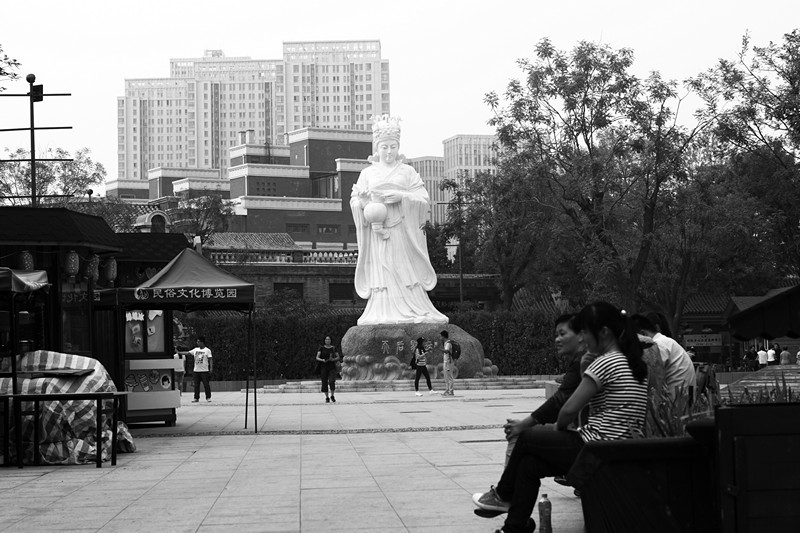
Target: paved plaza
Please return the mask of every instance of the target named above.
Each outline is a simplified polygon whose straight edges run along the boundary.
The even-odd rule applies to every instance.
[[[0,510],[0,531],[66,531],[271,532],[458,532],[492,532],[502,525],[503,518],[485,519],[474,516],[470,494],[485,490],[499,478],[506,450],[500,427],[507,417],[522,418],[544,401],[544,389],[456,391],[457,397],[414,396],[412,392],[340,392],[337,404],[326,404],[321,393],[258,394],[258,434],[254,432],[252,393],[250,397],[248,429],[244,429],[245,393],[237,392],[215,393],[211,403],[190,404],[191,395],[184,393],[176,427],[155,426],[132,428],[137,453],[118,455],[118,464],[43,467],[7,468],[0,470],[0,488],[4,502]],[[570,489],[546,480],[542,490],[552,500],[554,532],[584,533],[581,505]]]

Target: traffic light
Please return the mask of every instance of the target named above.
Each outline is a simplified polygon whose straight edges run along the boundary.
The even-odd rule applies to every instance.
[[[33,102],[38,102],[43,101],[43,85],[31,85],[31,96]]]

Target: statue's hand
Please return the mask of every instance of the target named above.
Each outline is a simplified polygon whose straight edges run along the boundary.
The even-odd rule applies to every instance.
[[[401,201],[404,195],[401,191],[392,191],[383,194],[383,199],[384,203],[396,203]]]

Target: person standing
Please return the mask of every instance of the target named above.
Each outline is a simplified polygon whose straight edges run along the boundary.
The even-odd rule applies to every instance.
[[[443,343],[443,371],[445,383],[445,391],[441,394],[444,396],[454,396],[454,369],[455,361],[452,357],[452,343],[449,339],[449,335],[448,331],[444,330],[440,333]]]
[[[337,349],[332,343],[332,337],[326,336],[316,355],[316,360],[320,363],[321,385],[321,390],[325,395],[325,403],[336,403],[335,394],[335,384],[338,370],[336,364],[341,359]]]
[[[202,382],[207,402],[211,402],[211,396],[210,375],[213,370],[212,355],[211,349],[206,346],[206,340],[204,336],[197,336],[197,347],[186,352],[176,352],[181,355],[192,355],[194,360],[193,376],[194,396],[192,403],[199,403],[200,391],[200,383]]]
[[[760,369],[766,367],[768,363],[768,355],[767,350],[766,352],[762,346],[758,351],[757,353],[758,361],[758,368]]]
[[[767,351],[767,365],[770,366],[775,365],[777,362],[776,355],[776,351],[779,349],[777,344],[773,344]]]
[[[788,347],[784,347],[782,351],[780,353],[780,365],[789,365],[790,361],[791,355],[788,349]]]
[[[424,375],[429,390],[429,394],[435,394],[432,387],[429,372],[427,368],[427,354],[429,351],[425,346],[425,340],[421,336],[417,341],[414,353],[416,369],[415,381],[414,383],[416,396],[423,396],[419,391],[419,383],[420,377]]]

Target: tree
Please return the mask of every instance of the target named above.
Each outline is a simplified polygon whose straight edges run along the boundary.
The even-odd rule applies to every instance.
[[[199,197],[180,196],[177,208],[169,213],[173,218],[173,232],[187,233],[200,237],[201,243],[205,243],[210,236],[217,232],[226,231],[228,224],[228,218],[233,215],[233,203],[223,198],[219,191]]]
[[[84,201],[79,202],[75,200],[66,205],[67,208],[103,218],[112,230],[116,232],[131,232],[136,231],[135,225],[139,212],[134,205],[127,202],[115,196],[101,197],[88,202]]]
[[[422,228],[425,234],[428,252],[431,264],[435,272],[440,273],[449,272],[452,267],[451,261],[449,260],[447,250],[447,242],[450,237],[445,230],[445,227],[438,223],[433,224],[427,220]]]
[[[722,60],[714,67],[691,80],[692,86],[703,99],[706,106],[698,112],[698,116],[716,119],[716,131],[725,146],[734,151],[753,151],[757,149],[767,149],[781,162],[786,163],[795,159],[785,157],[793,154],[800,146],[800,29],[784,35],[782,43],[770,43],[763,47],[751,45],[749,34],[743,37],[741,48],[735,60]]]
[[[20,63],[16,60],[10,57],[4,52],[1,43],[0,46],[0,83],[4,80],[12,81],[18,79],[19,75],[14,70],[20,68]],[[0,85],[0,92],[3,92],[6,88]]]
[[[537,45],[535,61],[519,60],[526,81],[512,80],[508,86],[503,107],[496,93],[488,93],[486,101],[496,115],[489,123],[496,126],[499,140],[508,154],[524,154],[529,164],[529,176],[545,182],[548,195],[537,196],[539,201],[558,210],[570,225],[583,250],[580,258],[583,284],[589,288],[589,297],[616,295],[622,305],[633,306],[646,267],[658,221],[658,207],[667,191],[682,175],[683,155],[695,133],[703,126],[689,132],[677,124],[673,106],[679,107],[676,82],[663,80],[656,72],[643,82],[628,72],[634,56],[629,49],[616,50],[584,41],[568,53],[556,50],[546,38]]]
[[[784,34],[782,42],[760,47],[751,44],[749,35],[743,36],[741,48],[735,60],[720,60],[717,65],[692,80],[692,85],[703,98],[706,106],[698,112],[698,116],[716,120],[715,130],[718,151],[731,160],[733,172],[747,178],[736,180],[742,188],[764,203],[759,216],[775,222],[778,239],[771,251],[785,274],[798,274],[800,269],[800,164],[797,157],[800,149],[800,29]]]
[[[548,255],[543,252],[548,241],[547,222],[552,210],[541,205],[536,198],[539,181],[529,175],[524,156],[501,158],[496,172],[478,172],[474,178],[466,178],[463,183],[463,197],[458,194],[457,199],[465,204],[463,233],[470,235],[470,240],[475,246],[475,262],[479,270],[498,274],[504,309],[511,309],[514,295],[529,283],[532,277],[527,274],[538,258],[540,262]]]
[[[773,221],[763,217],[763,203],[739,186],[727,164],[697,168],[664,205],[663,221],[655,238],[651,259],[645,274],[648,282],[642,285],[638,296],[647,307],[664,313],[670,320],[673,331],[677,331],[677,325],[681,323],[685,304],[693,295],[709,295],[762,294],[777,281],[775,265],[764,249],[771,249],[769,242],[773,235]]]
[[[36,194],[41,205],[54,206],[64,206],[77,196],[84,196],[87,190],[93,187],[97,187],[104,182],[106,175],[104,167],[91,159],[89,148],[78,149],[72,157],[67,150],[59,148],[47,150],[42,157],[50,159],[74,159],[70,161],[36,161]],[[0,164],[0,193],[6,205],[29,205],[31,200],[30,161],[21,161]],[[29,150],[19,149],[12,153],[6,148],[4,159],[30,159]]]

